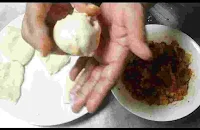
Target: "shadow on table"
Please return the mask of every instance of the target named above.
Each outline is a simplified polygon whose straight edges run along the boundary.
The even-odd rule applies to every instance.
[[[195,128],[200,127],[200,108],[198,109],[188,116],[179,120],[175,121],[162,123],[150,121],[148,124],[149,124],[150,127],[151,125],[154,126],[161,128],[165,127],[172,128],[180,128],[191,127]]]
[[[80,124],[88,121],[89,119],[98,114],[107,106],[110,101],[111,100],[109,100],[112,95],[110,92],[107,97],[105,99],[100,107],[95,113],[91,114],[88,113],[81,117],[77,119],[67,123],[59,125],[53,126],[54,127],[69,127],[77,125],[75,124]]]
[[[199,108],[191,114],[189,116],[179,120],[172,122],[171,123],[172,126],[177,127],[199,127],[200,125],[199,126],[200,122],[200,108]],[[168,124],[170,125],[170,121],[169,123],[165,123]]]
[[[132,117],[130,118],[134,118],[133,119],[138,121],[140,125],[138,127],[136,124],[136,127],[151,128],[199,128],[200,126],[200,108],[198,109],[186,117],[178,120],[177,121],[165,122],[159,122],[151,121],[144,119],[143,119],[139,117]],[[135,127],[133,121],[133,125],[130,125],[130,127]],[[136,118],[138,119],[135,119]]]
[[[199,17],[200,11],[200,5],[198,2],[198,6],[190,8],[192,9],[191,12],[189,12],[185,13],[185,17],[184,15],[183,18],[181,20],[182,22],[180,24],[180,30],[184,32],[193,38],[200,38],[200,32],[199,34],[200,28],[200,21]]]

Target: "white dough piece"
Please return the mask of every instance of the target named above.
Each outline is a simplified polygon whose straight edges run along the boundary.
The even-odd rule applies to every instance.
[[[8,100],[10,101],[17,102],[19,99],[21,95],[21,86],[24,80],[24,67],[19,62],[15,61],[14,62],[0,63],[0,99]]]
[[[84,13],[79,13],[75,11],[70,15],[67,15],[64,19],[57,21],[57,22],[54,28],[53,33],[54,39],[59,48],[65,52],[72,55],[83,56],[90,56],[97,48],[99,44],[100,36],[101,32],[101,28],[97,19],[96,18],[92,18],[86,14]]]
[[[6,32],[2,35],[4,36],[2,40],[1,39],[0,47],[0,51],[2,51],[4,55],[10,59],[11,60],[15,61],[19,61],[22,65],[26,65],[32,58],[34,54],[34,48],[32,48],[29,44],[25,42],[21,35],[21,30],[19,28],[11,27],[13,26],[10,26],[6,27]]]
[[[56,73],[62,69],[68,62],[69,64],[70,56],[66,55],[61,55],[51,54],[45,57],[41,56],[40,52],[38,51],[35,52],[37,56],[38,56],[45,66],[50,75],[52,75]]]

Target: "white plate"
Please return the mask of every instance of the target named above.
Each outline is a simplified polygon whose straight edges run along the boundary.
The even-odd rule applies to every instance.
[[[63,90],[65,90],[64,87],[66,87],[66,78],[68,75],[70,70],[75,63],[78,57],[72,57],[70,64],[66,66],[59,72],[51,77],[46,70],[39,58],[35,56],[30,63],[26,66],[25,73],[25,80],[22,86],[21,97],[19,101],[16,105],[6,101],[0,99],[0,109],[7,112],[13,116],[25,121],[33,125],[46,126],[56,125],[69,122],[78,118],[82,116],[88,112],[85,107],[80,113],[76,114],[71,111],[71,106],[68,104],[64,104],[63,98],[64,94]],[[21,28],[23,17],[25,15],[21,15],[15,19],[6,26],[13,26],[19,28]],[[8,61],[7,60],[0,51],[0,61]],[[0,33],[0,40],[5,31],[5,27]]]
[[[187,35],[179,31],[166,26],[161,25],[157,25],[153,24],[155,25],[146,25],[147,39],[152,41],[152,40],[157,42],[164,41],[168,43],[172,40],[177,40],[180,44],[181,48],[182,47],[188,52],[192,54],[192,62],[190,67],[191,67],[195,74],[195,76],[190,80],[188,94],[183,101],[181,101],[165,106],[155,106],[157,105],[150,106],[140,102],[133,99],[130,95],[125,89],[124,85],[120,82],[113,88],[112,92],[116,98],[120,103],[123,106],[129,111],[134,114],[140,117],[148,120],[157,121],[171,121],[179,119],[184,117],[188,115],[198,108],[200,104],[200,67],[199,68],[200,62],[200,49],[197,43],[191,38]]]

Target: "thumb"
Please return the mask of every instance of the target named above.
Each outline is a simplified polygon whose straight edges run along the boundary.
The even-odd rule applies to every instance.
[[[47,27],[44,26],[44,28],[47,28],[42,31],[44,32],[40,32],[36,34],[40,34],[40,36],[37,36],[39,40],[38,45],[39,43],[39,49],[44,57],[45,56],[46,56],[52,52],[54,45],[55,44],[53,40],[49,35]]]
[[[26,41],[33,47],[41,52],[43,56],[46,56],[52,51],[54,43],[52,38],[50,36],[49,29],[46,24],[45,22],[47,14],[51,7],[51,4],[36,4],[30,3],[28,4],[27,5],[26,12],[23,20],[22,29],[22,35],[25,41]]]
[[[81,13],[85,13],[89,15],[90,16],[96,16],[100,14],[100,8],[97,6],[91,3],[71,3],[71,4],[77,11]]]

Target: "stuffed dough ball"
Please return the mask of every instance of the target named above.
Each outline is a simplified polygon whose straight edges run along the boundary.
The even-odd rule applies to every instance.
[[[58,20],[55,26],[54,25],[53,36],[55,41],[57,45],[60,49],[68,54],[78,56],[90,56],[98,47],[100,40],[101,28],[98,21],[95,17],[91,17],[89,16],[85,13],[80,13],[75,10],[74,11],[73,13],[68,15],[63,19],[59,21]]]

